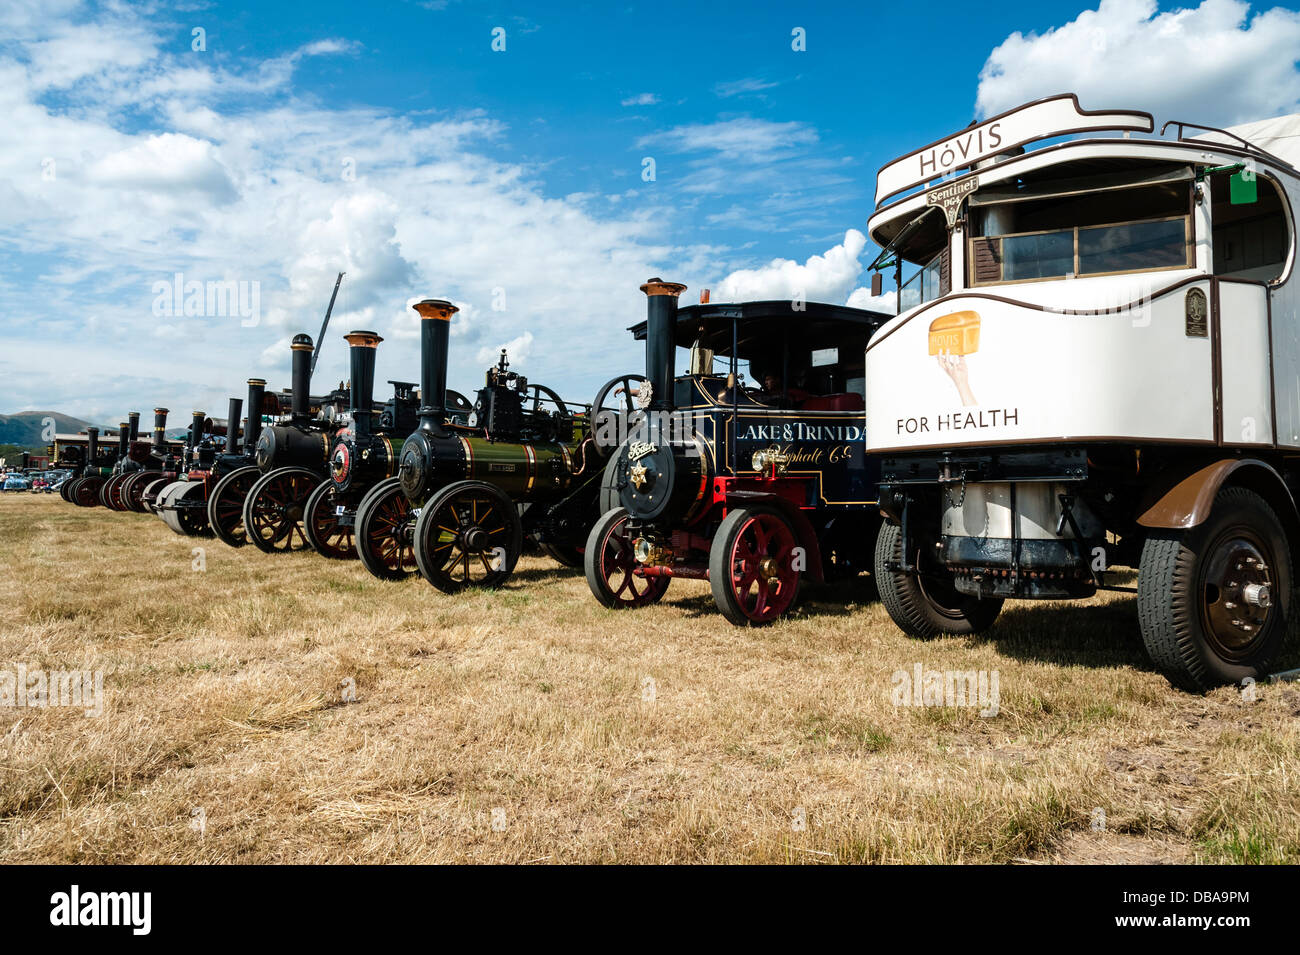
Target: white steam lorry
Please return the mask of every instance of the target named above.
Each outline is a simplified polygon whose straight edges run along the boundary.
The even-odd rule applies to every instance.
[[[1116,565],[1138,568],[1136,595],[1142,638],[1155,665],[1177,686],[1196,691],[1268,674],[1290,630],[1300,533],[1300,329],[1294,212],[1300,200],[1300,115],[1221,130],[1173,121],[1157,132],[1151,114],[1129,110],[1087,111],[1069,94],[1029,103],[904,156],[880,169],[870,235],[884,250],[874,267],[895,269],[900,313],[874,334],[866,349],[866,447],[881,462],[880,504],[886,518],[876,545],[875,568],[883,602],[898,626],[917,637],[978,632],[992,625],[1005,599],[1073,599],[1114,587]],[[912,281],[901,283],[903,262],[920,267]]]

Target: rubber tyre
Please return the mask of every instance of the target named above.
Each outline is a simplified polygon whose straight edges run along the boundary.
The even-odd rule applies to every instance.
[[[740,538],[752,522],[761,521],[771,523],[775,520],[774,528],[782,528],[788,541],[791,561],[798,544],[797,534],[787,518],[775,508],[754,507],[732,509],[720,524],[710,546],[709,557],[709,577],[712,594],[717,608],[730,623],[739,626],[761,626],[769,624],[790,611],[797,603],[803,572],[791,569],[789,579],[783,583],[791,590],[776,594],[779,610],[772,616],[755,617],[747,611],[736,592],[732,578],[733,552]]]
[[[329,559],[352,560],[358,557],[353,533],[344,532],[338,541],[335,536],[338,530],[338,522],[334,513],[335,502],[334,491],[335,485],[332,479],[325,479],[309,496],[304,510],[303,527],[309,543],[317,553]]]
[[[595,524],[589,534],[583,556],[583,563],[586,580],[592,593],[603,606],[612,609],[630,609],[650,605],[662,599],[672,581],[671,577],[634,577],[629,572],[633,565],[630,555],[630,544],[624,543],[616,547],[617,559],[613,565],[601,566],[608,540],[620,524],[628,520],[628,512],[620,506],[606,512]],[[602,571],[611,566],[623,568],[623,582],[616,591],[610,588],[607,577]],[[639,579],[646,588],[638,592],[635,585]],[[625,588],[632,596],[624,598]]]
[[[413,544],[401,543],[391,531],[396,522],[409,522],[409,528],[413,533],[415,518],[410,517],[411,506],[400,486],[400,478],[394,477],[381,481],[367,492],[358,506],[355,518],[355,542],[361,562],[372,575],[382,580],[401,580],[418,573]],[[394,551],[390,556],[396,559],[386,560],[376,545],[381,540],[394,540]]]
[[[1200,693],[1222,684],[1240,684],[1244,679],[1263,679],[1284,645],[1291,625],[1294,573],[1290,549],[1277,515],[1261,496],[1243,487],[1226,487],[1217,493],[1209,518],[1193,529],[1152,534],[1144,543],[1139,569],[1138,612],[1143,640],[1151,660],[1174,687]],[[1265,561],[1271,572],[1272,605],[1257,638],[1235,658],[1223,651],[1206,626],[1199,577],[1213,561],[1219,543],[1226,543],[1227,535],[1246,529],[1263,542]]]
[[[1000,612],[1003,602],[1000,598],[975,598],[946,588],[941,597],[937,592],[939,588],[932,584],[928,592],[920,576],[889,569],[891,564],[901,562],[901,528],[896,524],[884,520],[878,533],[874,558],[874,576],[881,601],[897,626],[911,638],[928,639],[941,635],[965,636],[982,632],[990,628]]]

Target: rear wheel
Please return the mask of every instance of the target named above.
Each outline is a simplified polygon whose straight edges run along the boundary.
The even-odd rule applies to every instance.
[[[656,603],[663,597],[671,582],[670,576],[641,577],[636,575],[637,562],[634,557],[632,542],[627,533],[628,514],[625,508],[618,507],[606,512],[590,531],[584,553],[584,566],[587,582],[592,593],[604,606],[614,609],[636,608]]]
[[[1246,488],[1228,487],[1219,491],[1208,519],[1193,529],[1156,534],[1145,540],[1139,569],[1138,610],[1144,644],[1153,662],[1173,685],[1191,691],[1205,691],[1217,685],[1264,677],[1283,645],[1290,625],[1293,573],[1290,550],[1276,514],[1263,498]]]
[[[115,476],[108,481],[105,486],[105,496],[106,504],[111,510],[120,511],[128,510],[123,492],[126,483],[133,475],[124,474]]]
[[[943,634],[966,635],[982,632],[990,627],[1000,612],[1003,601],[997,598],[980,599],[959,593],[940,573],[915,574],[896,569],[902,558],[901,528],[897,524],[882,522],[878,536],[874,559],[874,575],[882,603],[897,626],[911,637],[927,639]],[[919,553],[912,555],[912,566],[918,566]]]
[[[243,546],[247,541],[243,520],[243,508],[248,492],[261,476],[261,471],[253,466],[246,466],[232,471],[221,477],[210,492],[208,502],[208,521],[216,537],[232,547]]]
[[[555,561],[565,567],[576,568],[583,566],[583,548],[574,545],[546,543],[542,545],[543,551]]]
[[[306,549],[310,546],[303,526],[306,503],[311,493],[323,481],[320,475],[307,469],[290,467],[273,470],[262,476],[250,489],[244,503],[243,521],[247,538],[260,549],[268,553],[283,552]]]
[[[721,523],[710,547],[709,568],[711,589],[718,609],[731,622],[739,626],[770,623],[788,612],[797,598],[802,572],[798,564],[797,541],[794,530],[787,519],[774,509],[756,507],[731,510]]]
[[[104,481],[103,477],[86,477],[78,480],[77,484],[71,493],[73,502],[79,507],[93,507],[99,504],[98,493]]]
[[[414,529],[417,517],[401,487],[400,478],[393,477],[380,482],[363,497],[356,514],[356,547],[363,565],[377,578],[390,580],[403,579],[418,571],[413,545]]]
[[[304,514],[304,528],[309,542],[314,550],[326,557],[333,559],[355,559],[357,555],[352,526],[341,526],[335,507],[340,502],[336,494],[333,480],[326,479],[309,495]]]
[[[143,501],[143,494],[145,489],[151,482],[159,477],[159,473],[151,471],[140,471],[129,476],[123,486],[122,495],[126,510],[139,513],[145,512],[146,508]]]
[[[422,508],[415,529],[415,556],[422,575],[437,588],[447,593],[456,593],[468,587],[493,588],[501,585],[512,573],[522,551],[522,528],[515,503],[497,487],[479,481],[461,481],[450,485],[439,492]]]

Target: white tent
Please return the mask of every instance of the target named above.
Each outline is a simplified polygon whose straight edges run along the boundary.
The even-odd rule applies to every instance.
[[[1227,131],[1284,160],[1294,167],[1300,168],[1300,114],[1292,114],[1229,127]],[[1206,133],[1196,138],[1225,142],[1220,134]]]

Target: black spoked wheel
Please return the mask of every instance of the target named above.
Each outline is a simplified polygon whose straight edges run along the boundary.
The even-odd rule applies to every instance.
[[[243,522],[247,539],[264,552],[272,553],[306,549],[310,547],[303,524],[307,499],[323,479],[319,474],[304,468],[282,468],[267,472],[250,489],[244,503]]]
[[[897,626],[911,637],[927,639],[943,634],[966,635],[982,632],[990,627],[999,614],[1003,601],[998,598],[981,599],[958,593],[938,570],[922,574],[906,573],[898,569],[902,554],[901,527],[888,521],[881,523],[874,556],[874,575],[882,603]],[[917,567],[921,556],[919,552],[912,555],[912,565]]]
[[[435,587],[447,593],[456,593],[469,587],[490,588],[500,586],[512,573],[522,551],[522,526],[514,502],[497,487],[479,481],[462,481],[450,485],[439,492],[422,508],[415,527],[415,557],[421,573]]]
[[[150,483],[160,477],[160,473],[155,471],[140,471],[131,475],[123,485],[122,496],[127,510],[136,513],[144,513],[147,509],[143,500],[144,491]]]
[[[593,401],[591,412],[591,430],[597,454],[602,458],[607,457],[626,440],[640,412],[635,398],[645,383],[642,376],[629,374],[616,377],[606,382],[598,391]]]
[[[417,515],[402,490],[399,478],[394,477],[382,481],[369,491],[361,501],[356,514],[356,546],[363,565],[377,578],[389,580],[401,580],[418,571],[413,542]]]
[[[1281,649],[1289,629],[1293,579],[1291,556],[1278,516],[1261,496],[1245,488],[1229,487],[1219,491],[1208,519],[1193,529],[1153,534],[1145,541],[1139,571],[1138,612],[1143,639],[1150,658],[1172,684],[1197,693],[1218,685],[1263,677]]]
[[[583,547],[565,543],[547,543],[542,545],[542,550],[552,559],[563,566],[573,568],[583,567]]]
[[[627,534],[628,512],[620,507],[606,512],[590,531],[584,553],[584,569],[589,588],[601,604],[612,609],[631,609],[656,603],[664,596],[672,579],[666,576],[638,577],[631,539]]]
[[[243,508],[248,492],[261,476],[261,471],[253,465],[237,469],[222,476],[210,491],[208,502],[208,520],[215,536],[229,546],[238,547],[247,543],[243,520]]]
[[[340,522],[335,508],[343,502],[336,493],[334,481],[326,479],[309,495],[304,514],[304,528],[308,541],[314,550],[330,559],[356,559],[357,555],[352,526],[344,526]]]

